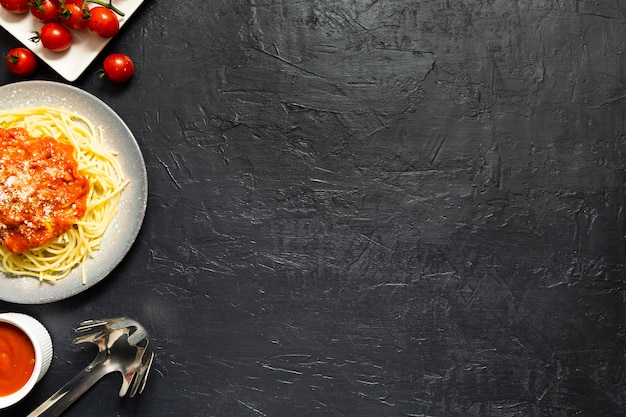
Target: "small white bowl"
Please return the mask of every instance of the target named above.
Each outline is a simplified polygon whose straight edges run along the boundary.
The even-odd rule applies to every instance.
[[[53,351],[51,338],[47,330],[39,321],[32,317],[21,313],[0,313],[0,322],[4,322],[13,325],[23,331],[28,337],[33,344],[35,355],[35,364],[33,372],[26,384],[20,389],[14,393],[4,396],[0,396],[0,409],[6,408],[15,404],[24,398],[32,389],[39,380],[43,377],[50,367]]]

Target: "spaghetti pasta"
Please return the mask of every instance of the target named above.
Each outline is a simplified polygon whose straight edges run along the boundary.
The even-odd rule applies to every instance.
[[[11,252],[5,246],[0,246],[0,255],[2,259],[0,270],[6,274],[35,277],[42,281],[53,282],[66,277],[77,265],[82,264],[83,283],[85,279],[85,260],[93,255],[100,247],[103,235],[117,211],[117,204],[121,193],[129,181],[123,178],[121,167],[115,158],[116,154],[105,148],[103,132],[84,117],[70,111],[47,107],[34,108],[6,111],[0,111],[0,127],[5,129],[17,127],[24,128],[33,137],[49,136],[61,142],[70,144],[74,149],[74,156],[78,164],[78,172],[88,178],[90,187],[87,197],[85,214],[73,227],[44,244],[20,254]]]

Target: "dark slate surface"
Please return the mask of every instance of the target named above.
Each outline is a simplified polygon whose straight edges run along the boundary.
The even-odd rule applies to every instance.
[[[73,329],[81,320],[127,314],[144,324],[157,342],[157,360],[145,393],[139,399],[117,399],[118,376],[100,381],[65,416],[365,416],[606,417],[626,415],[625,337],[625,179],[624,64],[626,5],[616,0],[527,0],[329,1],[183,1],[146,3],[103,52],[126,52],[136,60],[137,74],[128,85],[114,86],[97,78],[98,61],[74,84],[102,99],[120,114],[134,132],[144,154],[149,177],[149,204],[145,224],[131,253],[104,282],[76,297],[49,305],[23,306],[0,302],[0,310],[26,312],[39,318],[50,329],[56,348],[51,369],[27,400],[0,416],[25,415],[93,359],[91,347],[72,345]],[[34,78],[63,81],[43,65]],[[2,31],[0,45],[4,51],[18,43]],[[18,81],[1,70],[0,83]]]

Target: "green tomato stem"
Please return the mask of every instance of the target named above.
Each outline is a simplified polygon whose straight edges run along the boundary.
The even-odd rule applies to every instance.
[[[95,3],[104,7],[108,8],[117,14],[121,16],[123,16],[126,14],[117,8],[112,4],[112,0],[107,1],[99,0],[84,0],[87,2],[91,3]]]

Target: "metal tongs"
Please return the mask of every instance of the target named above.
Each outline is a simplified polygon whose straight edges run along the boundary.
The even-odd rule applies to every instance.
[[[54,417],[58,416],[83,394],[105,375],[116,371],[121,373],[123,379],[119,394],[120,398],[128,394],[132,397],[143,392],[154,357],[154,348],[144,328],[136,321],[123,317],[108,319],[83,321],[75,331],[80,335],[73,340],[75,344],[90,342],[96,344],[99,349],[97,356],[89,365],[26,417]]]

